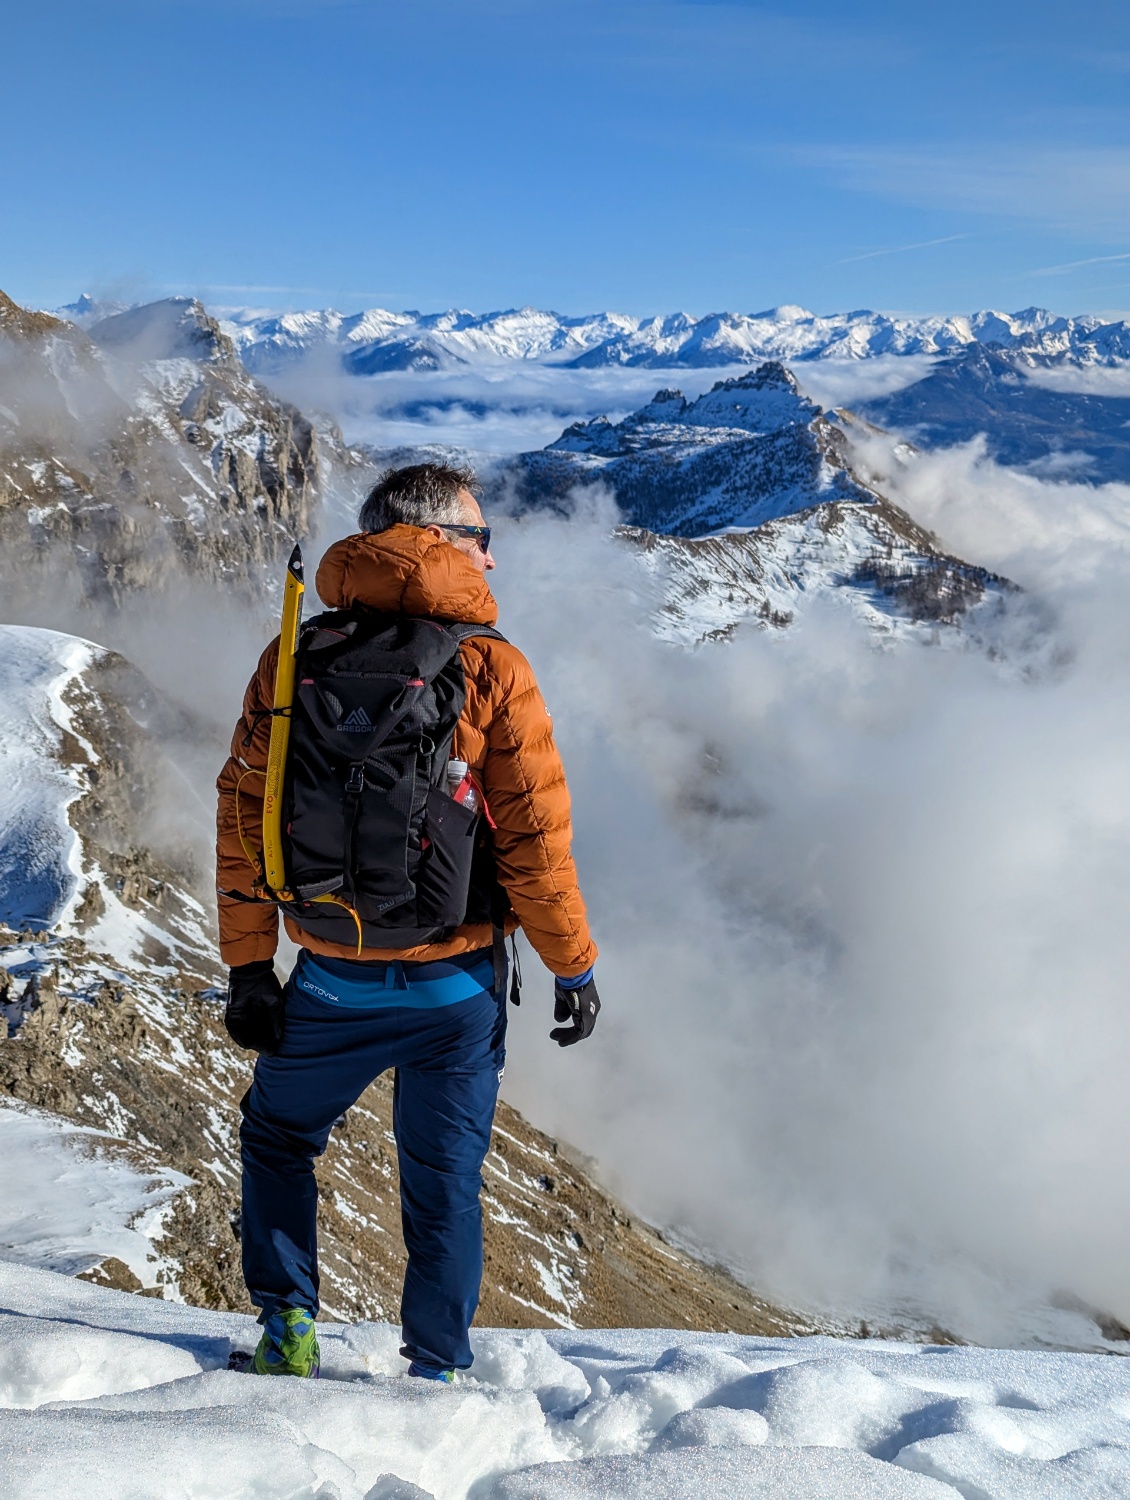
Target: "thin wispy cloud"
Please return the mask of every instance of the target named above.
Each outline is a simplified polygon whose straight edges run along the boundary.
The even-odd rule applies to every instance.
[[[903,203],[974,213],[1002,220],[1025,222],[1075,235],[1125,233],[1127,200],[1130,196],[1130,147],[1018,148],[1010,144],[963,142],[949,146],[900,149],[870,146],[802,148],[790,152],[791,159],[803,165],[834,172],[840,183],[853,190]]]
[[[258,293],[310,294],[318,295],[324,292],[323,288],[304,286],[208,283],[209,290],[214,291]],[[167,287],[179,286],[183,283],[170,283],[162,284]]]
[[[844,258],[832,263],[836,265],[843,265],[868,260],[879,257],[900,254],[955,242],[969,238],[968,234],[962,233],[900,246],[883,248]]]
[[[1091,257],[1057,265],[1033,269],[1024,274],[1037,276],[1066,274],[1074,270],[1096,265],[1130,261],[1130,251],[1117,254]]]

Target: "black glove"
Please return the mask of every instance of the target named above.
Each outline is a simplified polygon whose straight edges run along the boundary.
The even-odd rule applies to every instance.
[[[224,1017],[224,1025],[232,1039],[241,1047],[274,1056],[278,1051],[282,1040],[285,1021],[284,994],[271,959],[237,966],[229,971],[228,999]]]
[[[560,980],[555,981],[555,996],[554,1019],[559,1022],[569,1021],[571,1025],[554,1028],[549,1036],[563,1048],[591,1036],[600,1008],[600,1001],[594,979],[590,978],[582,987],[570,989],[565,987]]]

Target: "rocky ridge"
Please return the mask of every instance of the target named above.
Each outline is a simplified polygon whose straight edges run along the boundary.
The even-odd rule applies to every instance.
[[[947,554],[933,536],[882,494],[855,461],[850,437],[865,426],[849,412],[826,412],[804,394],[794,375],[773,360],[735,379],[723,380],[693,403],[669,388],[618,424],[601,417],[573,425],[544,450],[520,455],[502,469],[498,489],[521,509],[567,508],[585,487],[597,485],[610,490],[627,525],[621,533],[661,582],[664,604],[656,626],[663,635],[690,643],[726,635],[746,618],[766,627],[785,627],[816,599],[841,599],[881,635],[911,634],[958,643],[984,633],[1015,589],[1005,579]]]
[[[1130,396],[1057,384],[1057,378],[1069,373],[1062,359],[1039,355],[1024,347],[1011,350],[971,346],[940,359],[925,377],[895,392],[859,404],[861,416],[907,434],[923,447],[942,447],[983,439],[987,454],[1000,464],[1028,467],[1045,478],[1094,483],[1130,482]]]
[[[159,591],[174,577],[205,577],[228,584],[257,585],[264,564],[275,563],[308,528],[334,469],[349,470],[361,462],[330,428],[320,433],[298,410],[276,397],[244,369],[230,340],[198,302],[180,297],[93,321],[86,331],[46,314],[26,311],[0,293],[0,574],[15,599],[42,589],[46,577],[73,599],[114,606],[137,590]]]

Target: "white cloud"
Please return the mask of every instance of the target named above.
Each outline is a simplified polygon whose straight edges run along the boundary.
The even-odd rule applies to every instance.
[[[784,1298],[889,1318],[908,1308],[977,1340],[1031,1337],[1033,1303],[1067,1291],[1130,1319],[1129,1207],[1118,1191],[1130,1118],[1130,1018],[1124,994],[1130,963],[1130,801],[1124,769],[1130,730],[1130,634],[1123,600],[1130,553],[1130,488],[1053,485],[994,467],[975,445],[900,470],[899,496],[956,551],[1021,577],[1056,619],[1052,670],[1007,672],[977,653],[879,651],[832,606],[784,636],[756,631],[688,654],[659,644],[649,633],[650,586],[599,520],[532,520],[500,532],[498,581],[504,630],[530,653],[552,704],[574,795],[579,861],[602,954],[597,973],[606,1005],[593,1042],[564,1055],[549,1046],[548,980],[531,964],[525,1004],[514,1019],[509,1095],[541,1123],[589,1153],[632,1203]],[[1023,633],[1040,616],[1022,599],[1015,626]]]
[[[959,210],[1037,223],[1048,228],[1069,230],[1078,237],[1126,233],[1126,200],[1130,189],[1130,148],[1114,146],[1086,148],[1024,147],[973,140],[967,144],[914,148],[841,147],[801,148],[790,154],[800,163],[833,171],[848,188],[923,206]]]

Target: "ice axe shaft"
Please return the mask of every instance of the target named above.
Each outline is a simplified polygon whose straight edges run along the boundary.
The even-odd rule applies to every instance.
[[[262,827],[264,874],[267,886],[277,899],[287,901],[294,899],[286,887],[286,873],[282,836],[282,804],[295,684],[297,647],[304,588],[303,565],[300,546],[296,544],[288,562],[284,594],[263,805]]]

